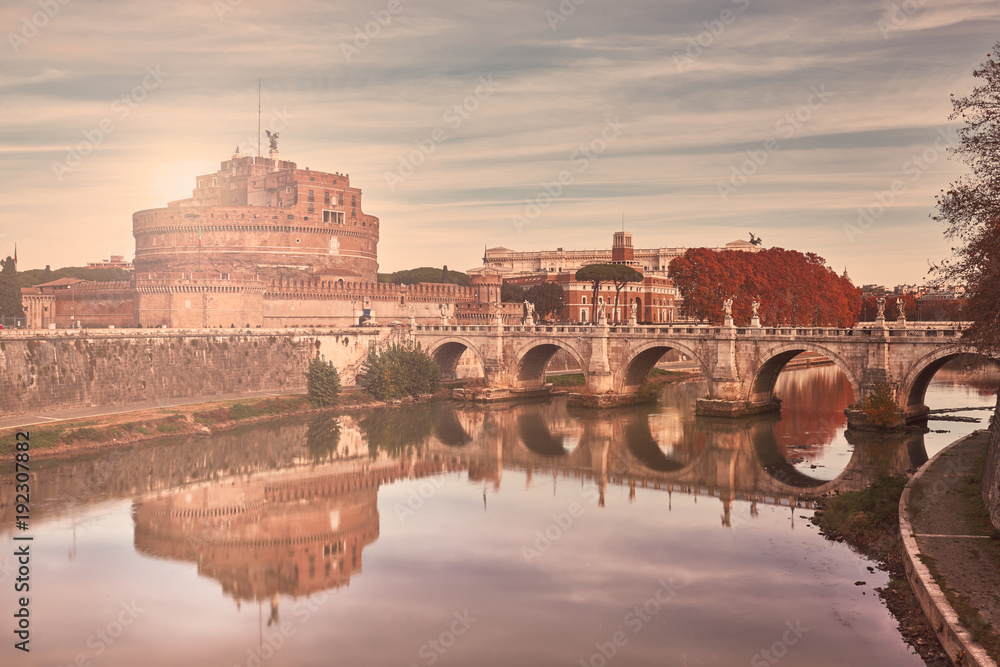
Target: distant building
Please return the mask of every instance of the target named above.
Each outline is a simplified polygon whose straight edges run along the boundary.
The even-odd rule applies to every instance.
[[[688,249],[683,247],[633,249],[631,233],[623,231],[614,233],[612,248],[608,249],[586,250],[566,250],[559,248],[554,250],[516,251],[501,247],[490,248],[485,251],[484,266],[499,271],[504,278],[542,273],[572,273],[589,264],[612,263],[626,263],[646,275],[666,276],[670,261],[683,254]],[[761,249],[747,241],[737,240],[712,250],[730,250],[756,252]]]
[[[88,263],[85,268],[92,269],[115,268],[125,270],[130,272],[134,269],[133,265],[125,260],[123,255],[111,255],[110,259],[97,262]]]

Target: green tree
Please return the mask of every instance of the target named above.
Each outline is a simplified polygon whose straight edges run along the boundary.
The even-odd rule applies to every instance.
[[[414,284],[422,282],[455,284],[465,286],[469,285],[468,275],[459,271],[448,270],[446,266],[442,268],[421,267],[388,273],[377,273],[378,282],[398,284]]]
[[[949,120],[961,119],[966,123],[958,132],[958,145],[951,151],[971,168],[970,174],[951,184],[948,190],[937,197],[938,214],[931,216],[946,225],[945,237],[956,244],[953,256],[933,268],[942,279],[965,284],[969,297],[962,316],[972,324],[962,333],[965,338],[985,354],[1000,354],[1000,259],[1000,173],[997,166],[1000,162],[1000,41],[981,67],[973,71],[973,76],[981,81],[969,95],[952,99],[953,111]]]
[[[0,309],[0,317],[10,319],[19,320],[24,318],[24,311],[20,285],[18,281],[16,265],[14,259],[9,256],[4,260],[0,260]]]
[[[621,264],[593,264],[580,268],[575,275],[576,280],[583,282],[590,282],[592,287],[592,313],[591,320],[596,323],[597,318],[596,305],[600,284],[609,283],[615,285],[616,291],[614,303],[614,313],[617,318],[620,291],[630,282],[639,282],[643,281],[643,275],[631,267]]]
[[[518,285],[504,282],[501,288],[501,302],[507,302],[522,303],[525,299],[525,292],[523,288]]]
[[[310,361],[308,370],[305,374],[307,379],[307,392],[309,397],[314,404],[322,407],[335,405],[339,402],[340,384],[339,373],[333,363],[325,360],[318,355]]]
[[[45,283],[54,280],[52,271],[50,265],[46,265],[41,277],[41,283]]]
[[[392,400],[408,396],[414,396],[433,393],[440,387],[441,371],[434,359],[418,345],[413,346],[393,344],[381,352],[372,349],[362,366],[359,384],[379,400]]]
[[[533,286],[524,292],[524,298],[533,304],[538,315],[544,318],[553,313],[557,314],[560,313],[564,306],[564,291],[561,285],[549,282],[544,282]]]

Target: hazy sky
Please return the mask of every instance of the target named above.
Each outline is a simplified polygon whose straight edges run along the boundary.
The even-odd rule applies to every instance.
[[[1000,36],[1000,4],[992,0],[837,1],[501,0],[188,1],[6,0],[0,7],[0,109],[4,123],[0,133],[0,254],[18,249],[21,269],[81,264],[120,252],[132,258],[131,213],[191,195],[195,175],[215,171],[237,146],[256,152],[257,80],[262,79],[263,126],[280,131],[280,156],[317,170],[345,172],[364,193],[364,211],[381,219],[380,265],[383,271],[428,264],[464,270],[479,264],[484,245],[516,249],[607,248],[623,217],[637,247],[718,245],[757,233],[765,244],[816,252],[860,283],[922,282],[928,262],[949,254],[940,226],[929,218],[937,191],[966,170],[947,156],[949,93],[964,94],[973,86],[972,72]]]

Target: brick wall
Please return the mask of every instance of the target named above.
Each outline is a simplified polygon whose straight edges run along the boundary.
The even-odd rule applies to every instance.
[[[399,330],[372,328],[300,332],[262,330],[202,330],[102,331],[4,332],[0,337],[0,416],[80,406],[120,407],[163,399],[196,398],[266,391],[295,393],[304,391],[307,362],[318,351],[339,367],[344,384],[351,384],[371,345],[381,346],[404,335]]]

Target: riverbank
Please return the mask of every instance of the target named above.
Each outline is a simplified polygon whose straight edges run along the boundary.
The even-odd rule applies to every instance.
[[[887,585],[875,590],[899,624],[899,630],[904,640],[927,664],[936,667],[946,667],[952,664],[907,580],[898,520],[899,500],[907,481],[902,475],[880,478],[864,491],[844,493],[820,500],[812,521],[828,539],[845,542],[858,552],[876,562],[890,576]]]
[[[962,438],[940,452],[915,474],[903,492],[899,506],[899,520],[908,579],[945,648],[957,664],[995,667],[1000,659],[1000,532],[992,524],[981,494],[983,475],[990,437],[989,431],[981,430]]]
[[[888,585],[877,591],[900,625],[900,633],[929,665],[995,665],[1000,651],[1000,534],[990,523],[980,492],[989,436],[988,431],[978,431],[953,443],[921,468],[910,480],[902,476],[884,477],[864,491],[843,494],[822,500],[813,520],[828,538],[845,542],[880,565],[891,576]]]
[[[245,425],[288,416],[316,413],[338,414],[393,405],[408,405],[446,399],[450,394],[449,388],[432,395],[389,402],[379,401],[363,390],[343,391],[338,405],[320,408],[311,404],[305,395],[295,395],[227,400],[114,413],[57,423],[0,429],[0,461],[14,459],[15,434],[20,430],[30,430],[31,458],[45,458],[125,446],[144,441],[174,435],[207,435]]]

